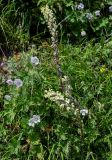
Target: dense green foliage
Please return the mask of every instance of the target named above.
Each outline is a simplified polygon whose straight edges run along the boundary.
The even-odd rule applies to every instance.
[[[112,5],[112,1],[110,0],[104,0],[100,1],[96,0],[87,0],[79,1],[67,0],[69,1],[61,0],[41,0],[25,1],[21,0],[15,1],[16,0],[5,1],[1,0],[0,5],[1,10],[0,19],[1,22],[0,27],[0,34],[4,36],[1,37],[2,42],[4,38],[4,43],[8,45],[9,43],[12,48],[20,47],[20,49],[23,42],[27,47],[29,43],[29,41],[33,43],[40,44],[41,40],[43,39],[50,38],[49,33],[46,27],[45,21],[40,11],[40,7],[48,3],[51,7],[55,13],[60,32],[59,37],[60,41],[64,40],[66,42],[72,42],[73,44],[78,42],[82,42],[85,38],[81,36],[81,31],[86,31],[86,39],[91,40],[89,39],[94,38],[96,42],[97,41],[103,36],[103,37],[107,38],[111,35],[111,30],[112,12],[109,11],[109,7]],[[79,8],[78,10],[77,6],[81,4],[79,3],[84,3],[84,8]],[[86,18],[88,13],[92,14],[92,18],[90,15],[90,19]],[[97,15],[96,11],[100,11],[99,15],[98,13]]]
[[[100,1],[94,0],[73,1],[67,0],[34,0],[26,2],[22,0],[10,0],[6,1],[0,0],[0,48],[0,53],[2,56],[0,63],[0,134],[0,159],[3,160],[112,160],[112,74],[112,44],[111,31],[112,9],[112,0],[104,0]],[[2,55],[10,52],[14,54],[8,58]]]
[[[83,139],[80,138],[80,126],[79,121],[75,115],[70,111],[62,110],[54,103],[44,97],[44,91],[50,88],[57,92],[59,89],[55,68],[53,66],[51,51],[49,48],[39,48],[38,50],[32,49],[27,52],[29,53],[21,53],[21,58],[17,61],[15,57],[8,60],[7,67],[10,73],[3,77],[2,80],[1,95],[3,99],[1,104],[4,104],[1,109],[1,123],[2,121],[1,130],[1,154],[2,160],[7,159],[31,159],[53,159],[51,160],[60,159],[82,159],[105,159],[110,160],[112,157],[112,150],[111,146],[112,140],[112,110],[111,106],[112,102],[111,98],[112,82],[111,84],[112,76],[112,54],[111,56],[112,48],[112,40],[104,44],[96,44],[94,47],[90,44],[82,49],[82,46],[74,47],[70,45],[60,46],[60,58],[62,63],[62,67],[66,75],[70,77],[71,82],[73,89],[73,94],[80,101],[82,108],[89,108],[89,115],[82,117],[83,125]],[[5,81],[10,78],[13,80],[17,77],[23,81],[23,86],[19,88],[15,86],[9,86]],[[40,115],[41,119],[40,123],[33,128],[28,126],[28,122],[32,115]],[[40,63],[36,66],[32,66],[30,59],[33,55],[38,56]],[[11,96],[11,100],[9,101],[3,98],[7,94]]]

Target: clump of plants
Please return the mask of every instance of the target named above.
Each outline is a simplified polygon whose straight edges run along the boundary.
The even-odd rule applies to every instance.
[[[111,160],[112,154],[112,125],[111,93],[112,85],[111,81],[112,77],[112,65],[111,61],[112,57],[111,53],[112,51],[112,40],[110,39],[106,42],[98,43],[94,45],[91,41],[85,46],[73,46],[69,44],[65,45],[58,43],[58,26],[52,10],[47,6],[42,6],[41,11],[47,23],[47,25],[51,35],[51,46],[37,48],[33,44],[25,53],[24,51],[6,60],[1,63],[1,86],[0,90],[1,106],[0,119],[1,123],[0,128],[1,128],[0,139],[0,157],[2,160],[7,159],[26,159],[53,160],[82,159],[86,160],[93,159],[104,159]]]
[[[111,31],[112,9],[112,4],[111,0],[102,0],[102,2],[96,0],[92,1],[93,0],[86,1],[88,0],[75,1],[71,0],[71,1],[60,0],[55,1],[47,0],[39,0],[38,2],[35,0],[27,2],[20,0],[17,1],[11,0],[7,2],[2,0],[0,2],[0,7],[1,11],[0,14],[0,18],[1,22],[0,27],[1,38],[3,47],[5,46],[9,49],[15,50],[15,49],[19,48],[19,50],[28,48],[29,43],[34,43],[39,45],[43,43],[48,38],[50,38],[49,30],[46,27],[46,25],[44,19],[41,14],[40,8],[45,5],[48,4],[52,9],[55,13],[60,34],[59,35],[58,34],[60,43],[71,43],[73,44],[78,43],[76,44],[81,43],[86,40],[89,40],[94,39],[96,43],[97,42],[103,37],[104,39],[108,39],[111,35]]]

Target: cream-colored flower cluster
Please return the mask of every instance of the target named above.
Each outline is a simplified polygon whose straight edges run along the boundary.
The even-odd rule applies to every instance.
[[[51,35],[51,39],[52,43],[51,46],[54,51],[53,52],[54,58],[54,62],[56,66],[58,77],[59,77],[60,85],[61,90],[63,90],[63,86],[62,81],[63,74],[59,60],[59,56],[58,41],[58,34],[57,29],[58,25],[56,23],[56,19],[54,15],[52,10],[50,9],[48,5],[47,5],[43,7],[42,6],[41,11],[42,13],[46,22],[47,22],[48,28]]]
[[[71,102],[69,98],[67,98],[58,91],[56,91],[56,92],[51,89],[47,90],[45,90],[45,92],[44,97],[49,99],[54,102],[62,109],[64,109],[64,107],[67,111],[72,110],[76,109],[74,108],[74,104],[72,103]]]
[[[50,9],[48,5],[46,5],[46,6],[41,8],[41,11],[48,25],[49,30],[52,37],[51,36],[52,42],[53,43],[55,43],[57,38],[57,33],[58,35],[57,30],[57,28],[56,19],[54,15],[52,10]]]

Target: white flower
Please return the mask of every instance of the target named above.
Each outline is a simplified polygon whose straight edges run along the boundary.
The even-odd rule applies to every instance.
[[[5,82],[9,85],[13,85],[14,81],[13,83],[13,80],[9,79]]]
[[[40,116],[38,115],[33,115],[33,119],[35,124],[40,123]]]
[[[11,100],[11,96],[9,95],[5,95],[4,98],[9,101]]]
[[[80,109],[80,113],[83,117],[84,116],[88,114],[88,109],[82,109],[81,111]]]
[[[84,4],[83,3],[79,3],[79,5],[77,7],[78,10],[83,10],[84,8]]]
[[[37,124],[40,123],[40,116],[38,115],[33,115],[33,116],[29,121],[28,125],[32,127],[34,127],[36,123]]]
[[[16,79],[15,78],[14,83],[16,86],[18,88],[23,86],[23,81],[20,79]]]
[[[31,63],[34,65],[38,65],[39,63],[39,59],[35,56],[33,57],[31,57]]]
[[[34,44],[31,45],[32,48],[36,48],[36,45]]]
[[[65,108],[67,109],[68,112],[70,109],[70,107]]]
[[[98,11],[95,11],[95,15],[98,16],[100,16],[100,10],[96,10]]]
[[[86,36],[86,32],[85,31],[81,31],[81,35],[82,37]]]
[[[35,125],[33,118],[32,117],[29,121],[28,125],[32,127],[36,126]]]
[[[86,17],[88,20],[92,20],[93,19],[93,15],[91,13],[87,13],[86,16]]]
[[[109,12],[112,13],[112,6],[109,7]]]

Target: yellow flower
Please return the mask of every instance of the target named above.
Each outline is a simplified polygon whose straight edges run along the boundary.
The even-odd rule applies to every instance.
[[[106,66],[104,64],[100,69],[100,73],[104,73],[106,70]]]

